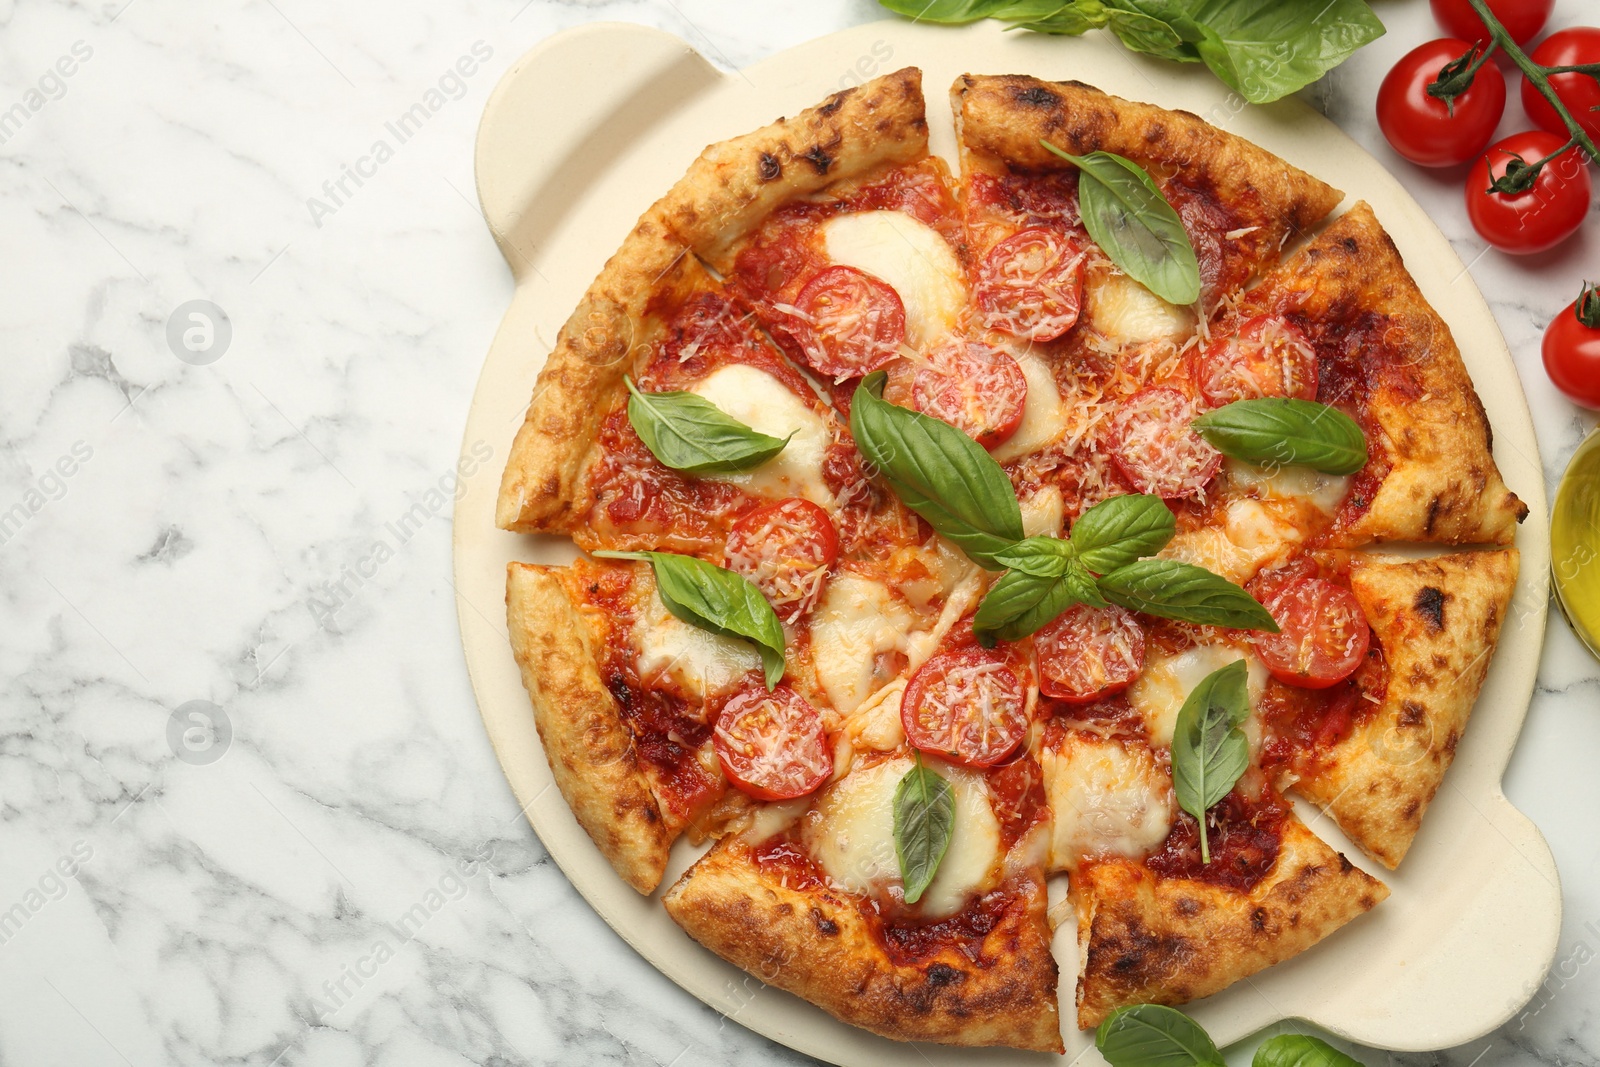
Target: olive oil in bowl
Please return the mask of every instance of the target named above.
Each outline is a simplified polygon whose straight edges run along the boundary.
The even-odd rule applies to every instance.
[[[1559,486],[1553,508],[1551,534],[1552,576],[1557,602],[1576,633],[1594,655],[1600,658],[1600,428],[1596,428],[1580,445],[1569,464]]]

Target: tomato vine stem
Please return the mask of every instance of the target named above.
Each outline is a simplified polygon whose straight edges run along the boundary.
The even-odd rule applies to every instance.
[[[1600,162],[1600,149],[1571,114],[1550,85],[1549,75],[1561,73],[1580,73],[1600,79],[1600,64],[1586,64],[1552,67],[1544,67],[1532,61],[1488,8],[1486,0],[1466,0],[1479,16],[1497,44],[1556,111],[1569,131],[1572,138],[1568,146],[1535,164],[1530,165],[1529,187],[1540,168],[1575,143],[1594,161]]]

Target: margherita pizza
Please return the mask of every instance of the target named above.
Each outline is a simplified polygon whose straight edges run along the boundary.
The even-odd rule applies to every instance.
[[[568,567],[512,564],[507,593],[510,636],[554,777],[578,821],[630,886],[654,894],[679,836],[712,846],[662,897],[670,916],[707,949],[849,1022],[896,1039],[1061,1050],[1048,880],[1064,876],[1078,929],[1075,1024],[1092,1028],[1120,1005],[1199,998],[1308,948],[1383,900],[1387,888],[1310,832],[1288,798],[1310,800],[1384,868],[1400,863],[1448,767],[1484,676],[1518,573],[1513,534],[1526,509],[1503,483],[1490,453],[1490,429],[1454,342],[1365,203],[1326,222],[1343,195],[1258,147],[1189,115],[1034,78],[962,76],[953,88],[960,173],[929,153],[919,71],[908,67],[753,133],[711,146],[638,223],[572,314],[544,368],[503,478],[497,520],[506,530],[570,535],[589,555]],[[1381,541],[1455,546],[1428,558],[1373,550]]]

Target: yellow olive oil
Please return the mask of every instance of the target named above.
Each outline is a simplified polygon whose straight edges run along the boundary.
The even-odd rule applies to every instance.
[[[1575,631],[1592,653],[1600,658],[1600,428],[1587,437],[1574,454],[1559,485],[1553,510],[1551,531],[1552,575],[1557,601]]]

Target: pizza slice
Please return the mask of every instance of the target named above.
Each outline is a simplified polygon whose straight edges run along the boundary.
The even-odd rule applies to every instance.
[[[1045,732],[1040,761],[1053,824],[1047,870],[1067,872],[1078,924],[1077,1022],[1082,1029],[1096,1026],[1115,1008],[1141,1002],[1175,1004],[1210,995],[1268,966],[1297,955],[1375,905],[1389,891],[1309,832],[1257,767],[1249,769],[1225,798],[1207,811],[1208,852],[1202,853],[1197,820],[1178,808],[1171,775],[1170,732],[1162,738],[1160,720],[1120,714],[1116,703],[1060,709]]]
[[[1028,300],[1023,308],[1005,307],[1001,297],[1040,287],[1062,301],[1060,285],[1022,286],[1017,276],[1026,264],[1054,260],[1043,252],[1068,244],[1089,255],[1077,269],[1085,278],[1089,327],[1115,340],[1147,340],[1190,334],[1197,323],[1191,310],[1170,306],[1115,270],[1089,244],[1077,216],[1077,168],[1042,146],[1042,140],[1076,156],[1109,151],[1142,166],[1178,214],[1198,256],[1202,285],[1201,307],[1208,309],[1276,260],[1283,246],[1330,213],[1343,194],[1258,146],[1187,113],[1124,100],[1078,82],[1049,82],[1028,76],[968,76],[958,78],[951,90],[957,125],[970,252],[981,278],[1011,281],[980,290],[978,298],[994,328],[1036,342],[1055,340],[1064,321],[1050,301]]]
[[[1279,783],[1325,809],[1355,844],[1393,870],[1403,859],[1450,764],[1475,703],[1512,598],[1518,570],[1518,552],[1508,549],[1417,559],[1350,552],[1329,552],[1262,576],[1258,591],[1284,627],[1284,635],[1257,640],[1277,676],[1268,685],[1258,706],[1268,735],[1261,762]]]
[[[587,534],[597,543],[626,544],[632,538],[696,550],[713,549],[734,513],[767,498],[799,496],[828,504],[866,483],[850,465],[851,449],[839,443],[839,425],[792,368],[758,331],[698,260],[751,230],[783,204],[842,181],[927,157],[920,72],[910,68],[832,96],[822,104],[753,133],[708,147],[673,188],[646,211],[568,319],[540,375],[524,422],[516,436],[500,490],[496,523],[512,531]],[[625,425],[626,375],[635,379],[703,386],[713,403],[729,402],[734,416],[778,437],[793,435],[789,446],[763,468],[725,479],[683,479],[653,466]],[[671,359],[687,365],[668,374]]]
[[[1241,297],[1234,312],[1218,328],[1224,335],[1263,320],[1286,325],[1308,341],[1317,356],[1315,398],[1349,413],[1366,431],[1370,460],[1354,477],[1343,503],[1314,542],[1330,547],[1356,547],[1377,541],[1509,544],[1528,509],[1505,485],[1491,454],[1491,429],[1450,330],[1421,293],[1369,206],[1360,202]]]
[[[948,849],[931,884],[915,903],[907,905],[895,843],[895,790],[915,765],[903,748],[891,753],[868,753],[812,802],[764,810],[702,857],[662,898],[670,914],[696,941],[770,985],[793,992],[846,1022],[895,1039],[1061,1052],[1056,963],[1051,953],[1045,886],[1038,860],[1044,818],[1035,765],[1025,757],[993,772],[927,761],[952,787],[954,820]]]

